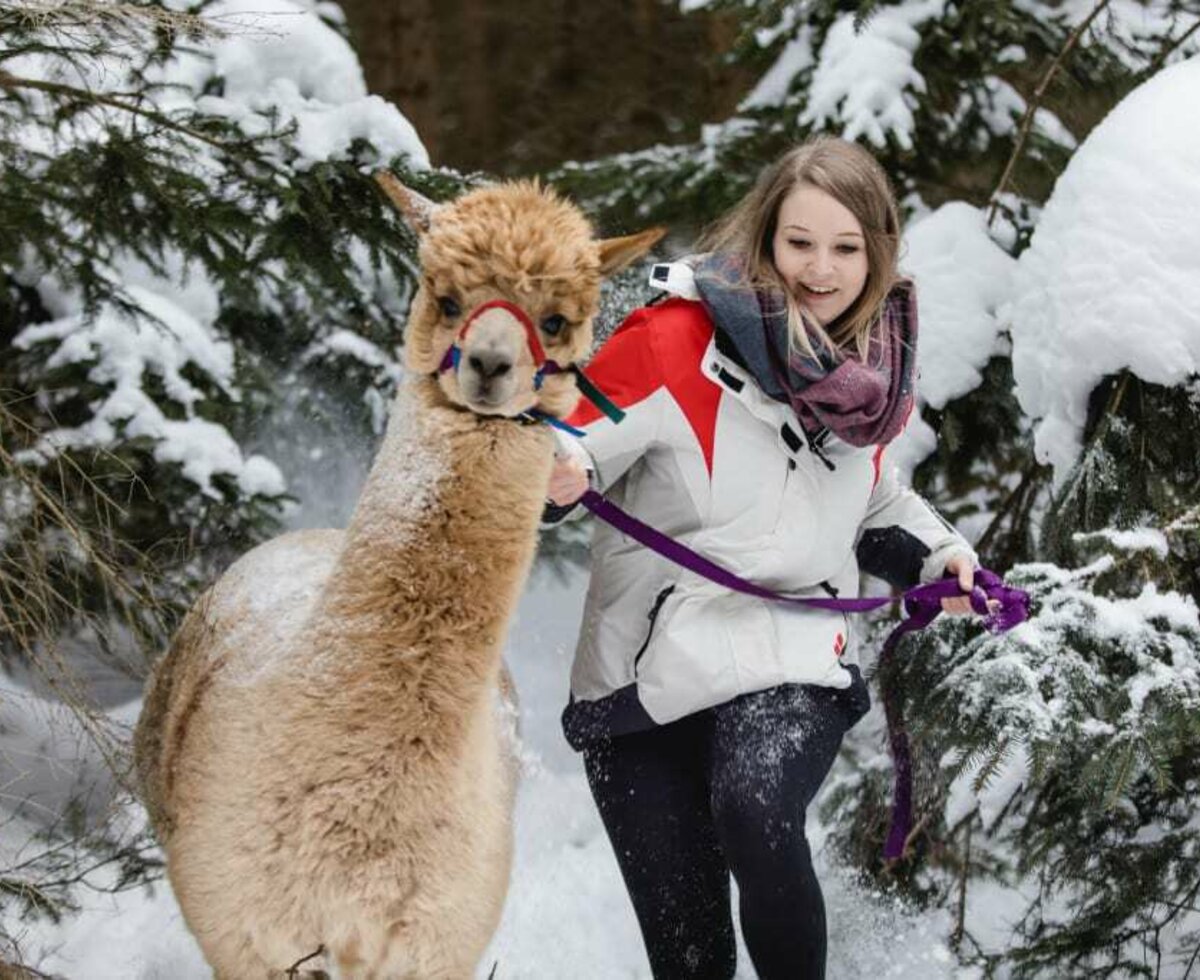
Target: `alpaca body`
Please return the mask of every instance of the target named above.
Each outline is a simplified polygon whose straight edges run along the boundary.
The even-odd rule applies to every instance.
[[[511,863],[511,816],[516,776],[513,717],[500,659],[508,625],[532,561],[552,460],[552,440],[547,428],[514,421],[532,408],[560,418],[574,407],[579,395],[567,368],[589,352],[601,280],[649,248],[662,231],[598,241],[578,208],[531,183],[482,187],[439,209],[384,174],[379,182],[419,233],[422,280],[411,305],[404,338],[407,375],[380,450],[347,531],[303,531],[284,536],[245,555],[193,606],[151,679],[135,738],[135,757],[144,801],[166,853],[168,873],[186,921],[221,980],[281,977],[295,964],[361,980],[469,978],[500,917]]]
[[[506,420],[483,420],[438,404],[431,382],[421,380],[403,397],[348,531],[301,531],[268,542],[238,560],[193,610],[156,675],[139,735],[139,758],[176,894],[192,931],[221,977],[261,977],[286,968],[323,945],[341,977],[468,977],[497,923],[509,874],[514,770],[499,684],[501,652],[510,614],[532,557],[552,447],[547,433]],[[153,747],[142,740],[161,732]]]

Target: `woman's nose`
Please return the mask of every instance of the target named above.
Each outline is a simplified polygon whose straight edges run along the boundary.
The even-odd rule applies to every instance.
[[[831,273],[834,269],[832,252],[820,249],[816,249],[811,256],[810,261],[810,269],[812,273],[825,275]]]

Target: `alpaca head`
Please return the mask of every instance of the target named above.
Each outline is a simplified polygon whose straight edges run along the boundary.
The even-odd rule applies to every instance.
[[[662,228],[618,239],[598,240],[580,209],[534,182],[506,183],[474,190],[447,204],[434,205],[382,170],[375,178],[419,235],[420,285],[411,305],[405,339],[405,365],[413,373],[435,374],[448,400],[479,414],[514,416],[534,408],[558,417],[569,413],[579,398],[573,376],[566,373],[547,374],[538,382],[539,359],[549,360],[564,369],[589,354],[601,280],[632,262],[663,236]],[[458,344],[457,363],[450,364],[448,353]]]

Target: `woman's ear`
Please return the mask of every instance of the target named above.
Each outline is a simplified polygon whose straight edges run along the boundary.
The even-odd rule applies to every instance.
[[[392,203],[403,215],[418,236],[424,235],[429,229],[432,218],[440,206],[418,192],[406,186],[389,171],[382,169],[374,173],[373,177]]]
[[[621,270],[645,253],[666,235],[667,228],[655,227],[633,235],[616,238],[605,239],[598,242],[602,276],[609,276]]]

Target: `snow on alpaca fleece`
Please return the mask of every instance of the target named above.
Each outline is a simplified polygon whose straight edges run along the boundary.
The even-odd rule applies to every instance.
[[[884,446],[856,448],[832,436],[811,449],[789,406],[766,396],[702,304],[683,297],[635,311],[589,364],[588,374],[627,414],[619,425],[583,404],[569,420],[586,434],[566,444],[593,472],[593,485],[626,510],[740,576],[772,589],[799,594],[857,596],[860,567],[901,587],[937,578],[951,554],[972,550],[917,494],[900,486],[883,459]],[[598,736],[662,724],[741,694],[791,682],[849,688],[857,658],[850,619],[841,613],[793,608],[729,591],[665,560],[605,525],[597,525],[593,546],[593,569],[572,676],[572,700],[563,719],[570,742],[579,746]],[[691,270],[676,264],[670,277],[687,297]]]

